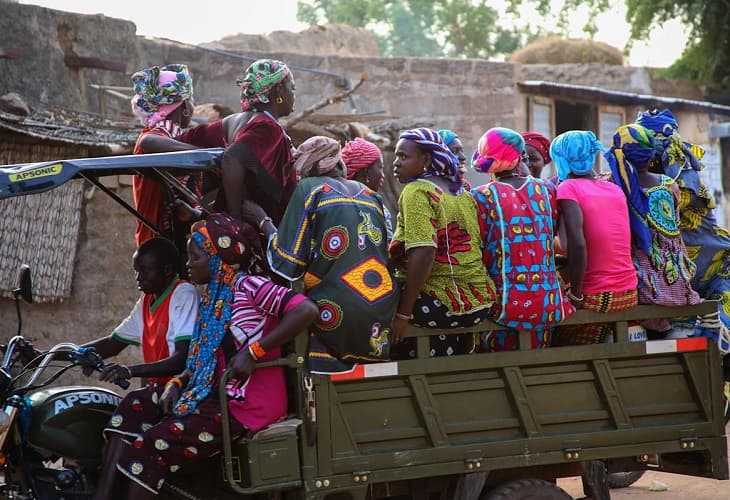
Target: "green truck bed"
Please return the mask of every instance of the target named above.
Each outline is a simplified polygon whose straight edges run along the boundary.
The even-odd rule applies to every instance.
[[[316,422],[312,422],[304,392],[298,395],[299,416],[305,423],[293,440],[273,446],[279,468],[297,445],[299,462],[289,477],[263,479],[259,467],[271,453],[265,441],[245,440],[240,449],[249,465],[248,475],[260,480],[242,480],[248,486],[272,490],[287,482],[301,485],[300,498],[323,498],[334,491],[349,491],[355,498],[378,497],[377,492],[409,480],[429,480],[485,471],[488,477],[552,477],[575,474],[576,464],[589,460],[604,460],[612,469],[641,469],[658,454],[660,470],[728,480],[720,355],[716,347],[703,338],[641,342],[620,342],[627,337],[627,325],[630,320],[707,313],[716,307],[713,302],[684,308],[638,307],[626,313],[603,315],[581,311],[567,321],[578,324],[610,319],[617,322],[618,343],[419,359],[360,366],[350,374],[312,377],[316,399]],[[430,330],[411,329],[410,334],[419,338],[419,356],[426,355]],[[300,365],[303,357],[295,355],[293,363]],[[480,325],[480,330],[502,327]]]

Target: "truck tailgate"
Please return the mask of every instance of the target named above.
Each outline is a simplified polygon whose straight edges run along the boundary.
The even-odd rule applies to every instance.
[[[703,337],[677,340],[592,345],[412,360],[359,366],[353,373],[315,377],[318,410],[317,433],[317,475],[355,474],[375,482],[486,470],[668,453],[701,453],[707,460],[700,474],[723,479],[729,477],[722,405],[722,382],[719,351]]]

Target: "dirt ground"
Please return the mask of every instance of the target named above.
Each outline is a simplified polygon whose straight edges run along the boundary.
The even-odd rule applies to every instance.
[[[649,471],[633,485],[627,488],[611,490],[611,500],[619,500],[641,498],[656,500],[707,500],[726,499],[730,498],[730,481],[724,481]],[[583,494],[581,481],[579,477],[558,480],[558,485],[569,493],[574,498],[582,498]],[[662,483],[668,487],[665,491],[650,491],[653,482],[655,487]],[[730,429],[730,424],[726,429],[726,436]]]

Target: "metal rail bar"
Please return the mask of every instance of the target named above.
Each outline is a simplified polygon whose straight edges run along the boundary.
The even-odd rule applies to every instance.
[[[96,178],[89,176],[82,172],[79,172],[79,175],[93,184],[113,199],[151,230],[159,235],[163,235],[162,231],[151,222],[143,216],[134,208],[118,195],[105,186]]]

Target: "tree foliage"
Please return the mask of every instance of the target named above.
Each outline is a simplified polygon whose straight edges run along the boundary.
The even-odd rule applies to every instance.
[[[505,0],[507,11],[500,14],[484,0],[300,0],[298,4],[298,19],[313,24],[324,22],[341,23],[368,28],[376,35],[382,54],[388,56],[410,56],[492,58],[508,54],[536,37],[548,34],[539,21],[553,15],[559,32],[566,33],[577,9],[586,9],[590,12],[583,30],[589,37],[596,33],[595,16],[616,6],[618,2],[624,1],[627,8],[627,21],[631,26],[631,38],[628,49],[633,41],[646,40],[653,29],[672,19],[681,19],[689,29],[690,39],[681,58],[664,73],[669,77],[690,79],[718,88],[730,89],[730,0],[564,0],[559,14],[552,13],[553,0]],[[536,14],[527,20],[519,16],[528,7]]]
[[[632,39],[642,39],[652,26],[679,17],[690,29],[690,40],[680,59],[669,68],[668,76],[687,78],[721,88],[730,89],[730,2],[726,0],[656,0],[652,2],[645,2],[641,0],[626,0],[628,11],[628,19],[632,26]]]
[[[324,22],[340,23],[369,28],[375,35],[383,55],[390,56],[406,56],[487,58],[510,53],[521,46],[532,35],[526,30],[504,28],[497,11],[485,2],[473,2],[469,0],[360,0],[356,2],[349,0],[311,0],[298,2],[298,20],[312,24]]]
[[[633,41],[646,40],[653,29],[671,20],[680,19],[688,29],[690,38],[680,58],[662,74],[671,78],[685,78],[719,89],[730,90],[730,0],[625,0],[627,11],[626,21],[631,25],[631,37],[629,47]],[[566,6],[589,5],[594,14],[607,11],[611,6],[608,0],[566,0]]]

